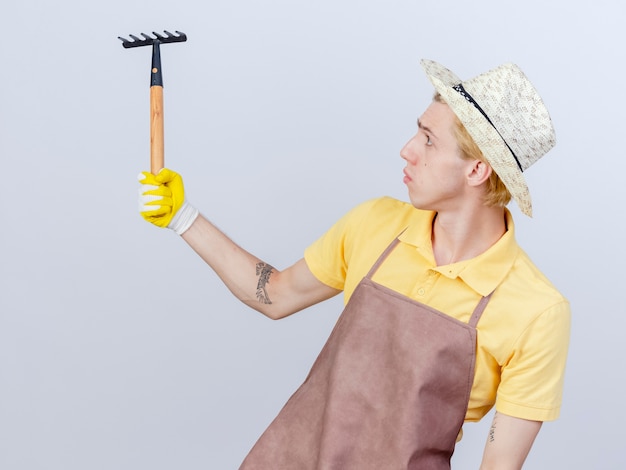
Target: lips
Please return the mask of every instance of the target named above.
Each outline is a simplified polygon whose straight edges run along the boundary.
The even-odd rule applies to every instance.
[[[404,175],[405,175],[403,180],[405,184],[411,181],[412,181],[412,179],[409,175],[406,169],[406,167],[403,171]]]

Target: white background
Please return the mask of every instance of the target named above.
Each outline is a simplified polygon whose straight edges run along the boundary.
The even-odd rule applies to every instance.
[[[625,341],[623,286],[624,245],[624,80],[625,8],[622,1],[527,1],[310,0],[132,1],[25,0],[3,3],[0,45],[0,469],[7,470],[236,469],[253,443],[303,379],[341,311],[341,299],[335,299],[280,322],[272,322],[239,304],[176,234],[146,224],[136,212],[136,173],[148,168],[150,48],[124,50],[116,36],[166,30],[186,32],[189,42],[162,46],[165,87],[166,164],[184,175],[188,198],[238,243],[280,269],[300,258],[304,248],[356,203],[385,194],[406,200],[399,149],[415,130],[415,121],[431,100],[432,90],[419,65],[419,58],[435,59],[467,79],[507,61],[517,62],[537,87],[550,110],[557,130],[557,147],[527,172],[536,216],[528,220],[513,206],[519,242],[572,303],[573,328],[561,419],[543,426],[525,469],[625,469],[623,392]],[[491,416],[468,427],[454,457],[454,469],[477,469]]]

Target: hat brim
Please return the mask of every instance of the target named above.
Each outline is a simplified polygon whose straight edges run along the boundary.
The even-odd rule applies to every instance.
[[[449,70],[436,62],[422,59],[421,64],[427,76],[435,88],[464,126],[482,152],[484,157],[502,181],[524,214],[532,217],[532,205],[529,190],[522,173],[510,150],[496,129],[490,124],[479,110],[452,87],[461,84],[462,80]]]

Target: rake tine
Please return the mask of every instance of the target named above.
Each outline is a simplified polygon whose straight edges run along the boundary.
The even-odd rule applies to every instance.
[[[175,32],[178,36],[172,34],[167,31],[164,32],[169,35],[165,42],[184,42],[188,39],[185,33],[179,31],[175,31]]]
[[[176,34],[172,34],[172,33],[166,30],[164,30],[164,33],[170,38],[185,38],[186,40],[186,34],[179,31],[175,31]]]
[[[175,33],[177,34],[172,34],[172,33],[166,30],[164,30],[164,32],[168,37],[169,38],[174,38],[180,41],[181,39],[185,40],[186,38],[186,34],[182,32],[176,30]]]
[[[146,40],[143,40],[132,34],[128,35],[130,36],[131,40],[129,40],[123,37],[118,36],[118,37],[122,42],[123,47],[126,48],[136,47],[149,44],[153,41],[150,40],[148,43]]]

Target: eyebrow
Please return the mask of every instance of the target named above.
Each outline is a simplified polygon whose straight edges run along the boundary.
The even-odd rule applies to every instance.
[[[431,129],[424,125],[420,119],[419,118],[417,122],[418,128],[419,128],[425,131],[431,135],[432,136],[436,138],[436,134],[433,133]]]

